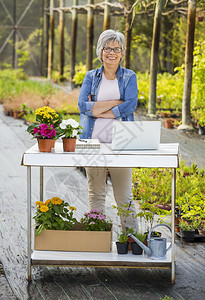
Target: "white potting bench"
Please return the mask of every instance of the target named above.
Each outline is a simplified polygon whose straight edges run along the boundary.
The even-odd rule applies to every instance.
[[[55,149],[52,153],[39,153],[37,143],[23,154],[22,164],[27,167],[27,193],[28,233],[28,281],[31,281],[31,265],[46,265],[71,266],[76,267],[81,266],[98,267],[141,268],[154,268],[171,269],[171,282],[175,283],[175,205],[176,183],[176,170],[179,166],[179,144],[161,144],[158,150],[118,151],[112,151],[109,144],[102,144],[100,149],[78,149],[73,153],[63,152],[62,142],[56,142]],[[87,166],[100,167],[128,167],[159,168],[171,168],[171,199],[172,215],[171,219],[172,223],[172,249],[168,251],[166,260],[154,260],[148,259],[146,254],[140,255],[118,255],[114,244],[110,253],[69,252],[51,251],[41,251],[31,250],[31,186],[31,167],[40,167],[40,200],[43,201],[43,175],[44,167],[89,167]]]

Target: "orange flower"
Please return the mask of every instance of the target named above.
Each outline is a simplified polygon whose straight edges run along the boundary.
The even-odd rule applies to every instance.
[[[40,211],[43,212],[45,212],[49,210],[48,206],[44,205],[41,205],[40,207]]]
[[[76,207],[70,206],[69,207],[70,210],[75,210],[76,212]]]
[[[36,201],[35,204],[37,207],[39,205],[40,206],[44,203],[41,201]]]
[[[52,204],[56,204],[61,205],[63,201],[61,198],[57,197],[53,197],[51,200]]]
[[[48,205],[51,201],[51,199],[49,199],[45,201],[44,205]]]

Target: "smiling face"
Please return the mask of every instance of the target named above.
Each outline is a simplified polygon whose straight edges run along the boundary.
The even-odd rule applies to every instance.
[[[111,66],[118,66],[119,63],[122,57],[122,51],[118,52],[120,53],[116,53],[112,50],[110,53],[106,53],[103,49],[102,51],[102,58],[104,66],[108,65]],[[121,48],[121,47],[118,42],[114,41],[112,41],[108,43],[107,42],[106,47],[114,48],[119,47],[117,48]]]

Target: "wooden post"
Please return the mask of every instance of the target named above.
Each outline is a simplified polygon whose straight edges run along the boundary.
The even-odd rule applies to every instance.
[[[48,54],[48,21],[47,10],[46,12],[48,2],[47,0],[43,0],[43,10],[42,14],[43,20],[43,29],[42,46],[42,50],[41,67],[41,75],[46,76],[47,76],[47,72]]]
[[[152,47],[151,51],[150,70],[150,85],[149,96],[148,111],[148,115],[153,116],[151,115],[155,115],[156,111],[156,90],[157,80],[158,60],[159,45],[160,37],[161,17],[163,5],[164,5],[164,0],[157,0],[156,4],[153,29]]]
[[[182,123],[183,124],[178,127],[179,130],[193,130],[193,128],[190,124],[191,120],[190,105],[191,97],[192,75],[193,61],[194,39],[195,28],[196,8],[196,0],[189,0],[188,5],[188,12],[187,31],[186,40],[185,61],[185,67],[184,88],[183,94],[182,111]]]
[[[104,14],[104,18],[103,31],[108,30],[106,29],[110,29],[110,5],[106,4],[105,3]],[[108,0],[105,0],[105,2],[109,3],[112,1]]]
[[[60,59],[59,57],[60,63],[60,72],[59,70],[60,75],[60,79],[61,81],[64,73],[64,15],[63,10],[60,10],[59,15],[59,45],[59,49]],[[63,7],[64,5],[64,0],[60,0],[60,7]]]
[[[130,55],[131,49],[132,31],[131,23],[132,21],[132,16],[133,12],[129,12],[126,14],[125,29],[125,60],[124,64],[125,68],[130,68]],[[128,11],[130,11],[132,6],[135,2],[135,0],[126,0],[126,6]]]
[[[75,74],[75,70],[76,54],[76,48],[77,30],[77,10],[78,9],[74,8],[72,10],[72,24],[71,41],[71,75],[71,88],[74,88],[75,85],[72,80]],[[73,0],[73,5],[76,6],[78,5],[78,0]]]
[[[53,54],[54,36],[54,15],[53,10],[54,4],[54,0],[50,0],[50,11],[49,28],[49,35],[48,52],[48,79],[51,79],[53,63]]]
[[[17,41],[17,32],[16,17],[16,0],[14,0],[13,15],[14,25],[13,40],[13,52],[12,67],[15,69],[17,66],[17,53],[16,49]]]
[[[87,13],[87,52],[86,65],[87,71],[91,70],[92,68],[93,50],[93,31],[94,27],[93,26],[94,24],[93,9],[92,7],[89,7]],[[88,0],[88,4],[94,4],[94,0]]]

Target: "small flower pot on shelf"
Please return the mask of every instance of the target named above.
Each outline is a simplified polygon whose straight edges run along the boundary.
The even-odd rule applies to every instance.
[[[76,138],[63,138],[63,148],[64,152],[75,152],[76,144]]]
[[[143,251],[143,250],[136,242],[132,242],[131,244],[132,250],[132,254],[137,255],[142,255]]]
[[[129,242],[125,243],[122,243],[116,242],[117,250],[118,254],[123,254],[124,255],[128,253]]]
[[[53,139],[38,139],[38,142],[39,152],[51,152],[53,144]]]

